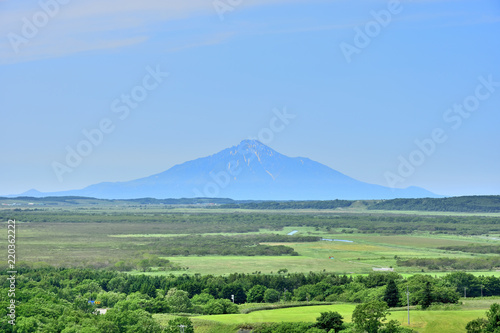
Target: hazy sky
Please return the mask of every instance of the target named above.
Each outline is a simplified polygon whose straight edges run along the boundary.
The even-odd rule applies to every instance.
[[[254,136],[284,155],[308,157],[362,181],[396,187],[419,186],[443,195],[500,194],[500,1],[494,0],[349,1],[225,0],[162,1],[158,0],[21,1],[1,0],[0,5],[0,95],[1,125],[0,195],[20,193],[33,188],[46,192],[81,188],[102,181],[125,181],[158,173],[180,163],[217,152]]]

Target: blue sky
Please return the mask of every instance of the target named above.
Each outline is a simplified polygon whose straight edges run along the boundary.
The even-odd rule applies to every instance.
[[[397,187],[419,186],[443,195],[500,194],[500,3],[496,0],[349,1],[225,0],[162,1],[100,0],[80,2],[67,0],[23,1],[0,0],[0,69],[1,132],[0,195],[19,193],[35,188],[43,192],[75,189],[103,181],[125,181],[161,172],[176,164],[218,152],[250,137],[259,137],[272,148],[288,156],[304,156],[327,165],[354,178],[371,183]],[[277,113],[290,115],[283,127],[271,125]],[[68,150],[82,153],[79,160],[66,161]],[[91,142],[82,131],[93,134]]]

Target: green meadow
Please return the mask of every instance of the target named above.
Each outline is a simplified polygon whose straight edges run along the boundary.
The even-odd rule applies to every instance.
[[[497,215],[487,214],[452,214],[421,212],[412,216],[412,212],[359,211],[291,210],[278,211],[192,208],[132,207],[49,208],[30,210],[0,210],[0,214],[5,218],[16,218],[16,253],[19,266],[25,264],[35,268],[47,266],[116,269],[118,263],[135,263],[144,258],[155,257],[168,260],[170,267],[134,267],[124,270],[133,275],[143,274],[156,276],[194,274],[227,275],[233,273],[262,274],[278,274],[279,269],[292,273],[327,272],[352,275],[364,275],[377,270],[392,270],[406,277],[416,274],[444,275],[454,270],[398,265],[399,260],[448,258],[462,260],[485,260],[499,257],[494,253],[473,253],[465,251],[440,249],[446,247],[455,249],[496,245],[500,237]],[[197,332],[229,333],[256,323],[291,321],[313,322],[323,311],[338,311],[349,323],[355,304],[339,304],[306,306],[258,311],[242,314],[203,316],[191,316]],[[482,317],[493,300],[484,299],[476,300],[464,299],[461,306],[447,309],[412,310],[410,327],[421,333],[465,332],[465,325],[472,319]],[[293,249],[293,255],[254,255],[234,255],[258,247],[280,247]],[[223,254],[199,254],[195,249],[196,244],[205,242],[226,250],[226,241],[230,250]],[[391,318],[407,326],[406,310],[392,310]],[[467,270],[475,275],[500,276],[500,272],[494,269]],[[155,314],[153,318],[163,325],[176,316],[171,314]],[[476,231],[478,227],[491,230],[487,233]],[[276,236],[279,241],[260,241]],[[322,238],[342,241],[317,240]],[[3,238],[2,246],[8,245]]]
[[[192,224],[183,226],[182,219],[190,219],[183,214],[179,215],[168,211],[168,217],[176,223],[150,222],[158,214],[155,209],[154,213],[141,214],[131,214],[129,220],[126,215],[118,221],[108,222],[107,215],[101,214],[97,215],[100,222],[91,222],[96,220],[94,211],[88,214],[88,222],[48,222],[39,223],[27,221],[18,222],[17,227],[18,257],[20,261],[40,266],[46,265],[83,267],[87,266],[99,268],[111,266],[118,261],[129,261],[136,260],[149,253],[154,253],[185,269],[180,271],[158,271],[153,267],[147,274],[227,274],[236,272],[245,273],[261,272],[269,274],[285,267],[290,272],[326,271],[344,274],[365,274],[377,269],[393,269],[400,274],[425,273],[440,274],[440,272],[417,267],[397,267],[397,258],[436,258],[444,256],[452,258],[486,258],[493,255],[442,250],[438,247],[458,246],[473,244],[479,245],[496,244],[495,235],[477,235],[469,236],[418,232],[403,235],[393,234],[342,232],[346,228],[332,228],[328,230],[322,227],[304,226],[290,226],[267,228],[260,226],[254,230],[243,232],[231,232],[231,218],[227,219],[226,225],[213,227],[209,222],[217,216],[228,217],[225,213],[216,214],[211,211],[198,217],[208,225],[203,228],[207,231],[196,234]],[[285,236],[294,229],[298,231],[294,236],[289,236],[289,242],[269,243],[261,243],[265,245],[291,247],[299,255],[293,256],[187,255],[168,256],[152,250],[158,244],[167,244],[176,238],[200,236],[205,237],[222,236],[236,239],[245,235],[259,236],[275,234]],[[296,236],[311,236],[331,239],[348,240],[353,242],[327,241],[305,242],[292,242]],[[286,212],[276,215],[279,220],[288,218]],[[496,271],[483,271],[478,273],[497,275]]]
[[[246,314],[224,315],[202,316],[192,317],[193,322],[197,332],[219,332],[215,329],[221,329],[222,333],[225,328],[230,332],[234,332],[236,328],[243,324],[254,323],[279,322],[285,321],[290,322],[314,322],[321,312],[331,311],[335,311],[341,314],[344,318],[344,322],[350,322],[352,313],[356,304],[334,304],[332,305],[322,305],[297,307],[257,311]],[[500,302],[499,298],[484,298],[482,299],[461,299],[461,304],[458,309],[452,307],[451,310],[416,310],[412,307],[410,311],[410,325],[408,325],[408,317],[406,309],[402,308],[396,310],[392,310],[386,320],[397,320],[404,327],[409,327],[420,333],[451,333],[466,332],[465,327],[468,322],[479,317],[484,317],[490,305],[496,302]],[[162,317],[165,315],[155,315],[158,320],[165,320],[173,317]]]
[[[332,311],[338,312],[343,316],[346,321],[350,321],[351,315],[355,307],[353,304],[335,304],[333,305],[328,305],[310,306],[287,308],[271,310],[256,311],[245,314],[223,315],[201,316],[195,318],[198,320],[210,320],[226,324],[233,323],[239,324],[248,323],[277,322],[285,321],[290,322],[314,322],[321,312]]]

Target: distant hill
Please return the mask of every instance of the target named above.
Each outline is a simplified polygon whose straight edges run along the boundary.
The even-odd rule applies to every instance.
[[[230,198],[236,200],[325,200],[342,199],[346,200],[439,197],[439,196],[421,188],[411,187],[404,189],[397,189],[361,182],[322,164],[303,157],[289,157],[281,154],[256,140],[244,140],[238,145],[223,150],[213,155],[186,162],[175,166],[161,173],[147,177],[125,182],[108,182],[92,185],[83,189],[51,193],[42,193],[32,190],[25,194],[36,196],[82,196],[107,199],[127,199],[147,197],[160,199],[165,198],[184,198],[207,197]]]
[[[232,204],[236,202],[232,199],[222,198],[192,198],[170,199],[141,198],[133,199],[101,199],[89,197],[75,196],[60,196],[38,197],[20,196],[18,197],[0,197],[0,205],[5,206],[62,206],[114,206],[121,205],[125,206],[140,205],[215,205]]]
[[[368,209],[375,210],[401,210],[434,211],[459,212],[500,212],[500,196],[461,196],[462,197],[434,198],[412,199],[397,199],[381,201],[368,206]]]
[[[411,199],[371,200],[330,200],[322,201],[318,200],[300,201],[266,201],[234,200],[226,198],[198,198],[164,199],[145,198],[129,199],[100,199],[84,197],[45,197],[41,198],[31,197],[22,197],[12,198],[0,197],[0,205],[5,206],[67,206],[124,206],[147,205],[198,206],[217,209],[245,209],[268,210],[292,210],[296,209],[333,210],[337,209],[348,210],[354,208],[358,211],[365,209],[369,212],[371,210],[408,211],[462,212],[481,213],[500,213],[500,196],[464,196],[462,197]]]
[[[448,212],[471,212],[475,213],[500,212],[500,196],[462,196],[464,197],[402,199],[382,200],[341,200],[319,201],[285,201],[281,202],[275,201],[254,202],[238,203],[240,202],[228,203],[219,207],[224,208],[259,209],[330,209],[346,209],[355,207],[357,208],[361,207],[368,210],[384,210],[407,211],[425,211]]]

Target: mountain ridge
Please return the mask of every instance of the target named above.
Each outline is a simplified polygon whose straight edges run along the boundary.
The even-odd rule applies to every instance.
[[[83,189],[48,193],[39,192],[33,189],[20,195],[27,194],[59,196],[83,196],[107,199],[129,199],[142,197],[165,198],[222,197],[238,200],[283,200],[380,199],[441,197],[417,186],[404,189],[395,189],[359,181],[327,166],[305,157],[289,157],[278,152],[256,140],[243,140],[239,144],[222,150],[214,154],[178,164],[162,172],[133,180],[118,182],[104,182],[88,186]]]

